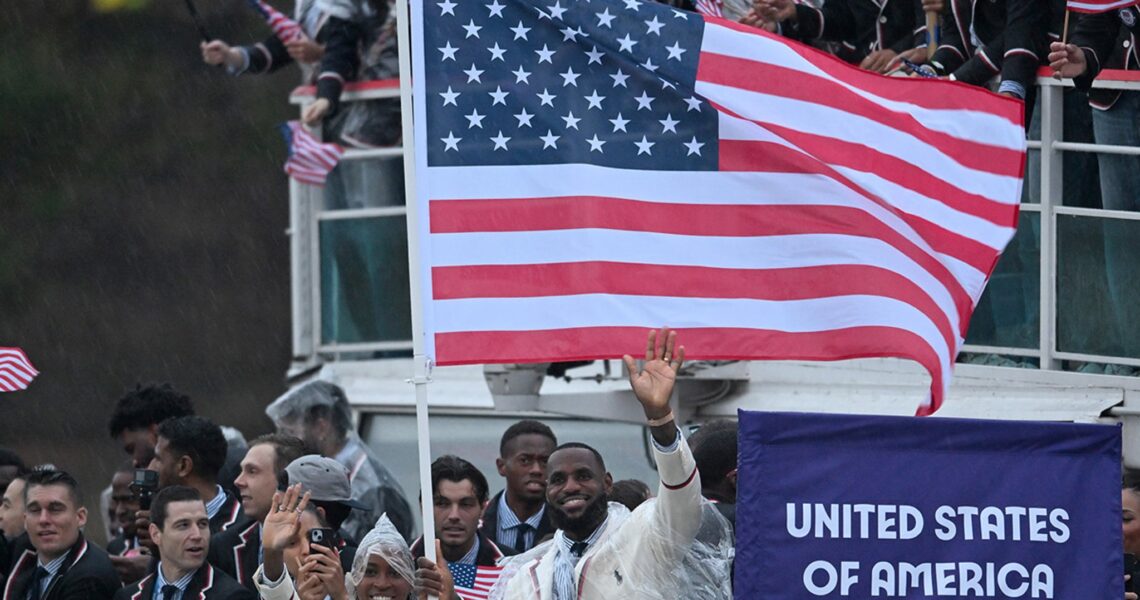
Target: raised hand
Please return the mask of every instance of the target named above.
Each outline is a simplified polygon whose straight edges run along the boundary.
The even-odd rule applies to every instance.
[[[263,525],[262,534],[263,549],[280,552],[299,539],[301,515],[311,498],[308,491],[302,497],[300,484],[291,485],[284,493],[275,491],[272,505]]]
[[[669,402],[674,386],[677,373],[684,360],[685,350],[683,346],[675,346],[676,332],[663,327],[660,331],[649,331],[644,364],[639,372],[636,362],[629,354],[622,357],[629,374],[630,383],[649,420],[658,420],[668,415],[671,411]],[[664,343],[658,349],[658,340]]]

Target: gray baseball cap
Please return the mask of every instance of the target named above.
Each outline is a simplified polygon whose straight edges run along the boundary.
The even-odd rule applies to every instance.
[[[351,508],[364,509],[368,507],[352,498],[349,471],[344,465],[331,458],[314,455],[306,455],[295,460],[286,467],[290,485],[301,483],[303,491],[311,492],[311,501],[338,502]]]

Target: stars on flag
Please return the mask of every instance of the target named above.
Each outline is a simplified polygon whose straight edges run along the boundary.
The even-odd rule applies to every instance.
[[[717,168],[717,116],[694,90],[703,22],[656,3],[636,0],[540,0],[477,0],[470,3],[445,0],[431,3],[437,10],[425,10],[425,47],[436,50],[426,54],[429,127],[429,164],[523,164],[577,162],[631,168],[704,170]]]

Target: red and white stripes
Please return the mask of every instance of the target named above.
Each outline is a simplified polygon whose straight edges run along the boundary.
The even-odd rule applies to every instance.
[[[428,167],[418,178],[421,208],[426,210],[425,279],[427,352],[438,364],[538,362],[615,357],[643,349],[644,329],[666,325],[677,329],[691,357],[702,359],[790,359],[823,360],[886,356],[914,359],[932,374],[931,397],[918,412],[934,412],[943,398],[971,314],[1004,247],[1015,233],[1025,152],[1020,104],[974,88],[947,82],[890,79],[856,69],[806,47],[719,19],[706,21],[694,92],[718,109],[719,171],[642,171],[581,164],[522,166]]]
[[[39,373],[34,367],[28,357],[20,348],[8,347],[0,347],[0,392],[12,392],[26,389],[31,382]]]

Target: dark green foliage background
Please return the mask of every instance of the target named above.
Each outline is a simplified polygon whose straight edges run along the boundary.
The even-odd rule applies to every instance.
[[[90,493],[104,487],[123,456],[106,434],[106,416],[124,389],[142,381],[170,381],[193,396],[198,412],[241,429],[250,437],[270,429],[262,407],[282,390],[290,351],[287,181],[281,169],[285,151],[275,125],[296,115],[286,96],[300,78],[291,66],[269,77],[231,77],[200,62],[197,33],[182,0],[154,0],[137,11],[97,14],[85,0],[16,0],[0,9],[0,270],[0,345],[23,346],[42,374],[26,392],[0,395],[0,445],[17,449],[29,462],[52,462],[75,472]],[[265,37],[269,30],[242,0],[196,0],[213,36],[244,43]],[[103,538],[93,522],[92,537]]]

